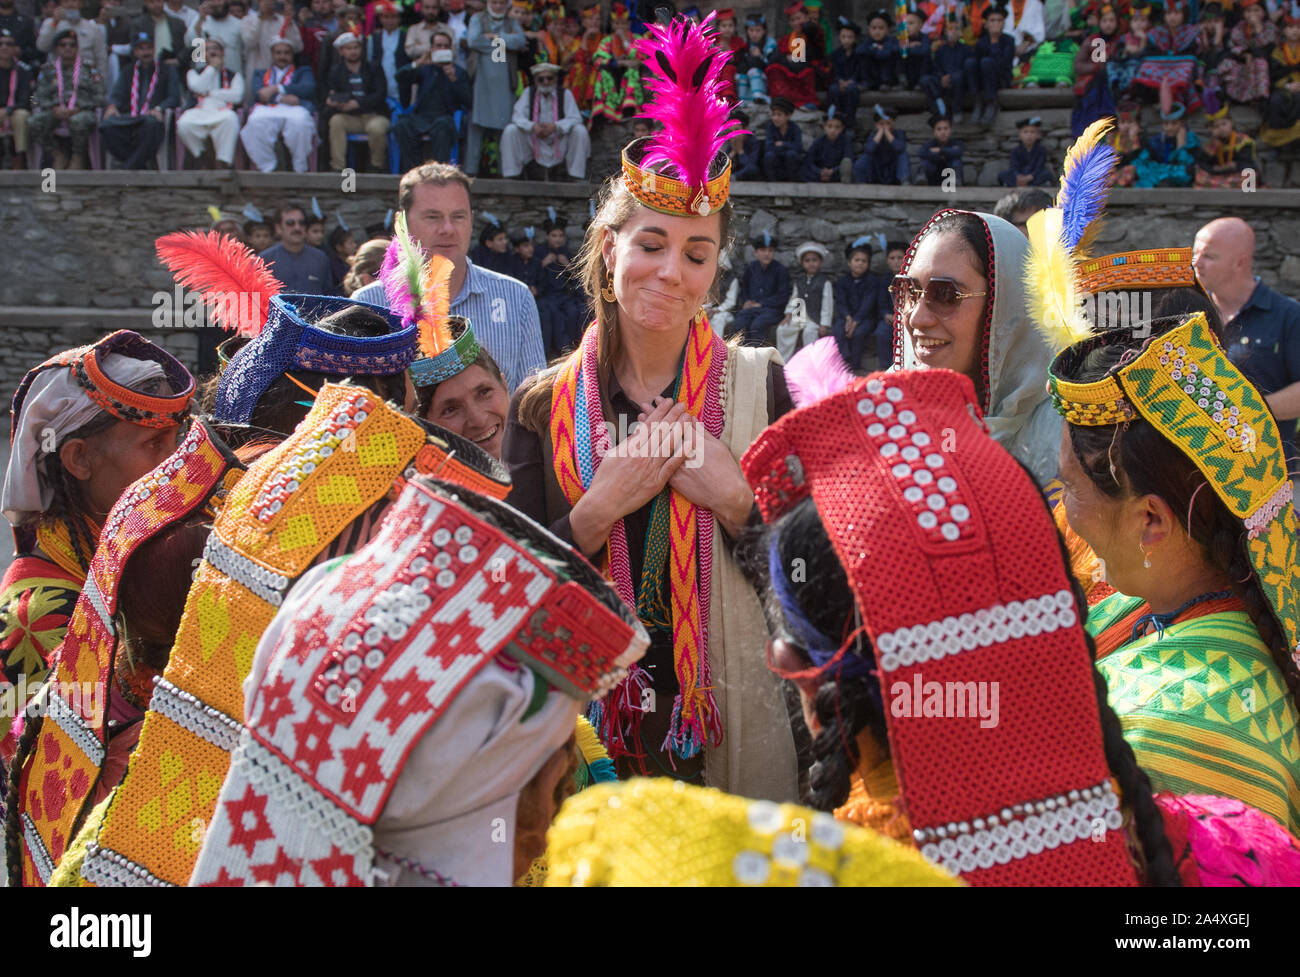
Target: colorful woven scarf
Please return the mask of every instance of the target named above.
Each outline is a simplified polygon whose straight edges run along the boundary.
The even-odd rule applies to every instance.
[[[678,758],[694,757],[708,740],[716,746],[723,736],[717,707],[711,688],[707,649],[707,613],[712,565],[713,512],[696,506],[678,492],[666,487],[655,502],[655,516],[667,509],[667,520],[652,518],[647,540],[640,602],[632,583],[624,520],[616,521],[607,541],[605,571],[627,606],[650,613],[659,587],[656,566],[663,557],[666,534],[670,589],[670,624],[673,637],[674,669],[680,688],[663,748]],[[579,347],[562,366],[552,392],[551,431],[555,476],[571,507],[590,486],[601,459],[612,447],[601,404],[598,370],[598,327],[589,326]],[[679,399],[715,438],[722,434],[721,384],[727,349],[700,312],[691,324],[678,386]],[[637,666],[592,719],[613,757],[640,755],[641,690],[649,686],[649,676]]]

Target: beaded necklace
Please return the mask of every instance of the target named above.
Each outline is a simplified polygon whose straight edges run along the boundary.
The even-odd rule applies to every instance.
[[[72,94],[66,108],[75,109],[82,62],[79,56],[75,63],[72,80]],[[57,97],[59,106],[63,105],[63,72],[61,59],[55,58],[55,68],[57,87]]]
[[[707,740],[715,746],[721,739],[721,725],[712,691],[707,652],[707,614],[712,566],[713,513],[696,506],[676,491],[666,487],[667,505],[656,501],[655,512],[667,511],[666,528],[670,589],[670,624],[673,636],[674,670],[680,685],[663,748],[680,758],[694,757]],[[594,324],[587,329],[580,346],[562,366],[552,391],[551,430],[555,476],[570,505],[575,505],[589,487],[602,458],[612,447],[603,415],[598,372],[598,329]],[[721,396],[726,347],[700,311],[691,323],[678,387],[679,399],[715,438],[721,435],[723,423]],[[647,673],[636,667],[592,719],[614,757],[640,754],[641,690],[650,685]],[[607,542],[605,571],[628,606],[649,612],[654,603],[654,594],[647,594],[644,608],[632,585],[624,519],[616,521]],[[644,562],[649,566],[663,559],[664,533],[652,515]]]
[[[140,73],[140,63],[138,60],[133,67],[132,80],[130,94],[130,116],[135,116],[141,114],[141,106],[138,101]],[[143,108],[147,110],[154,94],[160,72],[155,64],[148,89],[145,95]]]

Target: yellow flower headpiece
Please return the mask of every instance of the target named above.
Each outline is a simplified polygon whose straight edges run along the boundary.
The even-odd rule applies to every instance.
[[[751,800],[661,777],[592,786],[566,801],[548,835],[549,886],[786,886],[805,885],[828,886],[960,886],[961,881],[925,861],[918,851],[875,832],[835,820],[832,816],[793,805]]]

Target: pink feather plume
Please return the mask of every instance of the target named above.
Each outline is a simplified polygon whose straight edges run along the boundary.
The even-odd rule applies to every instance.
[[[797,407],[806,407],[837,392],[852,383],[856,378],[844,362],[834,337],[826,336],[797,352],[783,370],[792,397]]]
[[[710,13],[699,26],[685,17],[677,17],[669,25],[649,24],[650,37],[637,43],[649,75],[644,84],[653,97],[647,101],[642,115],[660,122],[663,128],[650,137],[650,148],[640,163],[641,167],[667,163],[675,169],[674,177],[692,186],[704,186],[708,181],[710,164],[728,139],[740,132],[738,121],[730,118],[730,106],[723,97],[724,85],[722,77],[727,55],[717,47],[713,39],[715,13]]]

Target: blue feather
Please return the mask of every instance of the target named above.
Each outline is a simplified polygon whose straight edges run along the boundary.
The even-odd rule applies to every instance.
[[[1063,212],[1062,230],[1065,245],[1073,250],[1083,238],[1088,227],[1103,211],[1108,193],[1108,177],[1117,162],[1116,153],[1111,146],[1099,142],[1081,155],[1073,166],[1069,166],[1069,159],[1061,183],[1061,188],[1057,198],[1057,205]]]

